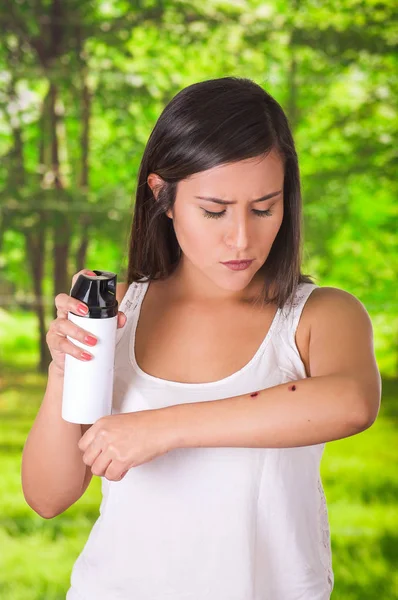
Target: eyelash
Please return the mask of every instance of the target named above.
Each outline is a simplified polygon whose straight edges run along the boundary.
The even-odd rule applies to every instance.
[[[204,217],[209,218],[219,218],[223,215],[224,215],[226,211],[225,210],[217,213],[210,212],[204,209],[201,209],[205,212]],[[264,217],[268,217],[272,215],[273,214],[271,210],[270,209],[264,210],[266,211],[261,211],[253,209],[253,213],[257,216]]]

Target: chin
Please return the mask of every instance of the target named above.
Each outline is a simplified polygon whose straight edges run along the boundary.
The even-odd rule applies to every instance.
[[[238,272],[231,271],[227,271],[224,277],[219,279],[216,281],[217,285],[223,289],[233,291],[237,291],[245,289],[251,282],[256,274],[251,272],[250,267],[247,270]]]

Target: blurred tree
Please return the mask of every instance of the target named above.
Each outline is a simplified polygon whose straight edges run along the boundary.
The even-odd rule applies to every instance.
[[[394,26],[397,13],[395,3],[370,0],[340,0],[332,5],[305,0],[264,2],[256,0],[202,2],[173,0],[135,3],[123,0],[79,2],[74,0],[9,1],[0,6],[0,80],[6,84],[0,92],[0,239],[0,265],[9,267],[3,278],[17,290],[33,290],[40,333],[40,370],[46,370],[49,358],[45,341],[45,299],[69,291],[71,276],[105,251],[119,270],[131,219],[131,200],[140,159],[149,133],[164,105],[183,87],[193,82],[229,74],[250,77],[265,87],[284,107],[294,132],[303,180],[306,271],[313,273],[324,284],[345,287],[361,299],[380,324],[389,375],[397,374],[397,303],[390,290],[397,273],[393,259],[396,241],[395,167],[398,159],[393,141],[396,133],[397,59]]]
[[[25,239],[26,257],[36,300],[34,304],[38,319],[40,336],[40,351],[39,370],[45,372],[51,359],[45,339],[46,334],[43,286],[47,236],[51,235],[53,258],[53,296],[69,290],[71,277],[70,267],[71,249],[75,238],[74,273],[85,266],[90,235],[106,229],[101,211],[95,211],[96,198],[90,197],[90,127],[93,92],[90,88],[90,62],[88,45],[96,40],[91,52],[105,50],[113,65],[118,63],[120,52],[124,58],[131,58],[131,52],[124,46],[133,28],[155,22],[167,28],[167,20],[163,20],[166,6],[160,1],[153,4],[116,2],[111,5],[100,2],[80,2],[76,0],[58,0],[30,2],[22,0],[18,3],[7,2],[0,15],[4,45],[3,64],[9,77],[9,85],[4,96],[3,105],[12,135],[12,150],[8,152],[10,167],[3,191],[2,232],[15,228]],[[29,169],[24,159],[23,112],[10,110],[12,106],[19,107],[20,103],[17,86],[26,78],[34,81],[38,76],[44,93],[35,127],[40,149],[36,157],[31,156]],[[202,13],[189,4],[180,3],[180,13],[190,24],[203,19]],[[79,128],[72,124],[71,141],[67,136],[66,112],[79,123]],[[118,229],[114,226],[109,228],[113,238],[117,239]],[[141,86],[140,94],[151,95],[146,86]],[[123,85],[116,86],[125,98],[127,91]],[[124,106],[119,118],[122,123],[126,116]],[[209,16],[209,22],[216,23],[216,19]]]

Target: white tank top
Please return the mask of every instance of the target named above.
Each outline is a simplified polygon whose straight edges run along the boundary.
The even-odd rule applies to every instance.
[[[246,448],[224,447],[178,448],[128,471],[123,480],[114,482],[102,477],[102,499],[99,516],[81,553],[74,564],[66,600],[329,600],[334,583],[328,516],[320,472],[320,463],[325,444],[291,448]],[[266,336],[254,356],[243,368],[222,380],[206,383],[182,383],[157,378],[142,371],[134,358],[135,334],[143,298],[150,283],[139,281],[131,284],[120,305],[127,318],[125,326],[117,331],[113,408],[114,414],[159,408],[182,403],[209,401],[241,395],[306,377],[305,369],[295,342],[295,333],[305,302],[317,284],[300,283],[294,299],[277,312]]]

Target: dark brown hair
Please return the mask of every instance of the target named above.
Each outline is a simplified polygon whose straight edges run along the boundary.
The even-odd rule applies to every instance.
[[[178,182],[193,174],[224,164],[266,155],[274,148],[284,162],[284,217],[266,261],[261,268],[264,278],[264,287],[260,298],[264,303],[275,302],[281,309],[301,282],[314,283],[311,277],[301,273],[301,245],[302,217],[300,179],[297,154],[287,118],[283,110],[276,100],[249,78],[223,77],[193,84],[180,91],[163,110],[148,140],[139,169],[135,207],[129,244],[127,283],[167,278],[177,266],[181,252],[174,230],[173,221],[164,213],[174,205]],[[149,173],[155,173],[165,182],[155,199],[147,180]]]

